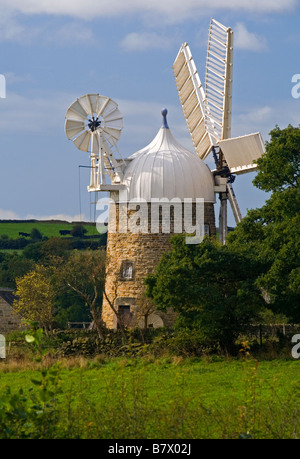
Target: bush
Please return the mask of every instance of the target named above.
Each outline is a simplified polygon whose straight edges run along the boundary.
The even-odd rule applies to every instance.
[[[36,228],[32,228],[31,232],[30,233],[30,238],[34,241],[39,241],[43,239],[43,236],[41,232]]]
[[[150,346],[151,351],[156,355],[167,353],[174,355],[185,357],[196,357],[220,352],[219,344],[208,342],[202,335],[198,329],[181,329],[174,332],[166,331],[159,334]]]
[[[80,238],[84,237],[84,236],[87,231],[87,229],[81,224],[75,224],[70,233],[73,237],[77,237]]]

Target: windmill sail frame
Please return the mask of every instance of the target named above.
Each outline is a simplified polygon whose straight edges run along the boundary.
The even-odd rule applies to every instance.
[[[220,203],[219,228],[220,241],[225,244],[227,232],[227,200],[230,203],[236,223],[240,222],[242,217],[232,185],[234,178],[233,174],[238,175],[253,171],[257,168],[256,161],[265,152],[263,142],[260,133],[252,134],[231,139],[232,97],[233,69],[233,31],[230,27],[226,27],[212,18],[210,22],[205,75],[205,89],[202,85],[188,43],[183,43],[173,64],[173,70],[180,101],[189,131],[197,154],[203,161],[212,150],[216,161],[217,169],[214,173],[215,179],[215,192],[219,193]],[[217,177],[225,178],[227,182],[226,187],[221,190]],[[199,103],[194,103],[197,98]]]
[[[206,124],[207,131],[213,136],[216,142],[221,139],[230,138],[231,134],[232,87],[233,73],[233,30],[224,26],[217,21],[211,18],[209,33],[206,63],[205,82],[205,102]]]
[[[97,94],[87,94],[80,97],[70,105],[66,113],[65,130],[68,139],[73,141],[77,148],[85,152],[90,152],[91,168],[89,191],[105,191],[119,189],[123,178],[123,167],[125,163],[117,147],[117,143],[120,138],[123,125],[123,118],[116,102],[108,97]],[[106,182],[109,177],[110,183]]]
[[[206,158],[210,152],[213,145],[213,140],[211,135],[206,128],[205,109],[205,93],[195,64],[188,43],[183,43],[173,64],[173,70],[176,81],[177,89],[185,118],[193,143],[194,147],[199,157],[202,159]]]

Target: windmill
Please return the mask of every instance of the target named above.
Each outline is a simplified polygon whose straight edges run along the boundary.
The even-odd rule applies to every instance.
[[[209,33],[205,77],[205,87],[203,87],[189,47],[187,43],[183,43],[173,64],[173,69],[177,88],[184,115],[197,154],[203,161],[212,151],[216,166],[216,170],[212,171],[215,178],[216,190],[219,194],[220,201],[219,230],[220,241],[224,244],[227,232],[227,203],[229,199],[236,223],[240,222],[242,217],[232,185],[236,175],[252,172],[257,168],[255,161],[265,152],[262,138],[259,132],[231,139],[232,82],[233,74],[233,31],[211,18]]]
[[[106,191],[119,189],[123,178],[123,167],[125,163],[118,150],[117,143],[120,138],[123,125],[123,118],[116,102],[109,98],[98,94],[88,94],[80,97],[70,105],[66,113],[65,130],[68,139],[73,141],[77,148],[85,152],[90,152],[91,166],[91,176],[88,191]]]

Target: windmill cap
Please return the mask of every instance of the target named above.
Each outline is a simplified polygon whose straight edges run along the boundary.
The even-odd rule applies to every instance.
[[[164,120],[164,124],[159,130],[152,142],[129,157],[130,161],[124,172],[124,184],[128,191],[128,199],[141,199],[150,203],[152,198],[166,198],[170,199],[177,198],[183,200],[186,198],[196,199],[197,198],[203,198],[205,202],[215,202],[214,185],[213,177],[210,169],[196,154],[189,151],[174,138],[167,124],[166,119],[167,109],[161,111]]]

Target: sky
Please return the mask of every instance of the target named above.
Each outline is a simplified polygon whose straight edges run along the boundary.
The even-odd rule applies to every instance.
[[[0,219],[53,219],[94,221],[97,217],[94,194],[88,193],[89,171],[89,155],[77,149],[64,133],[65,114],[68,107],[80,96],[89,93],[97,93],[111,98],[117,102],[124,119],[124,127],[117,147],[124,158],[147,146],[162,125],[161,109],[168,108],[168,123],[175,138],[187,148],[194,151],[179,100],[172,69],[172,65],[183,42],[189,43],[202,83],[204,79],[209,24],[211,17],[234,30],[232,127],[232,137],[260,131],[264,141],[268,141],[270,131],[277,125],[281,128],[300,125],[300,88],[296,85],[300,78],[300,9],[299,0],[172,0],[0,0],[0,74],[4,76],[6,88],[0,87],[0,153],[1,157],[0,180]],[[266,193],[254,187],[252,183],[255,173],[236,177],[234,188],[243,216],[248,209],[261,207],[268,197]],[[229,213],[228,224],[234,226],[233,216]]]

